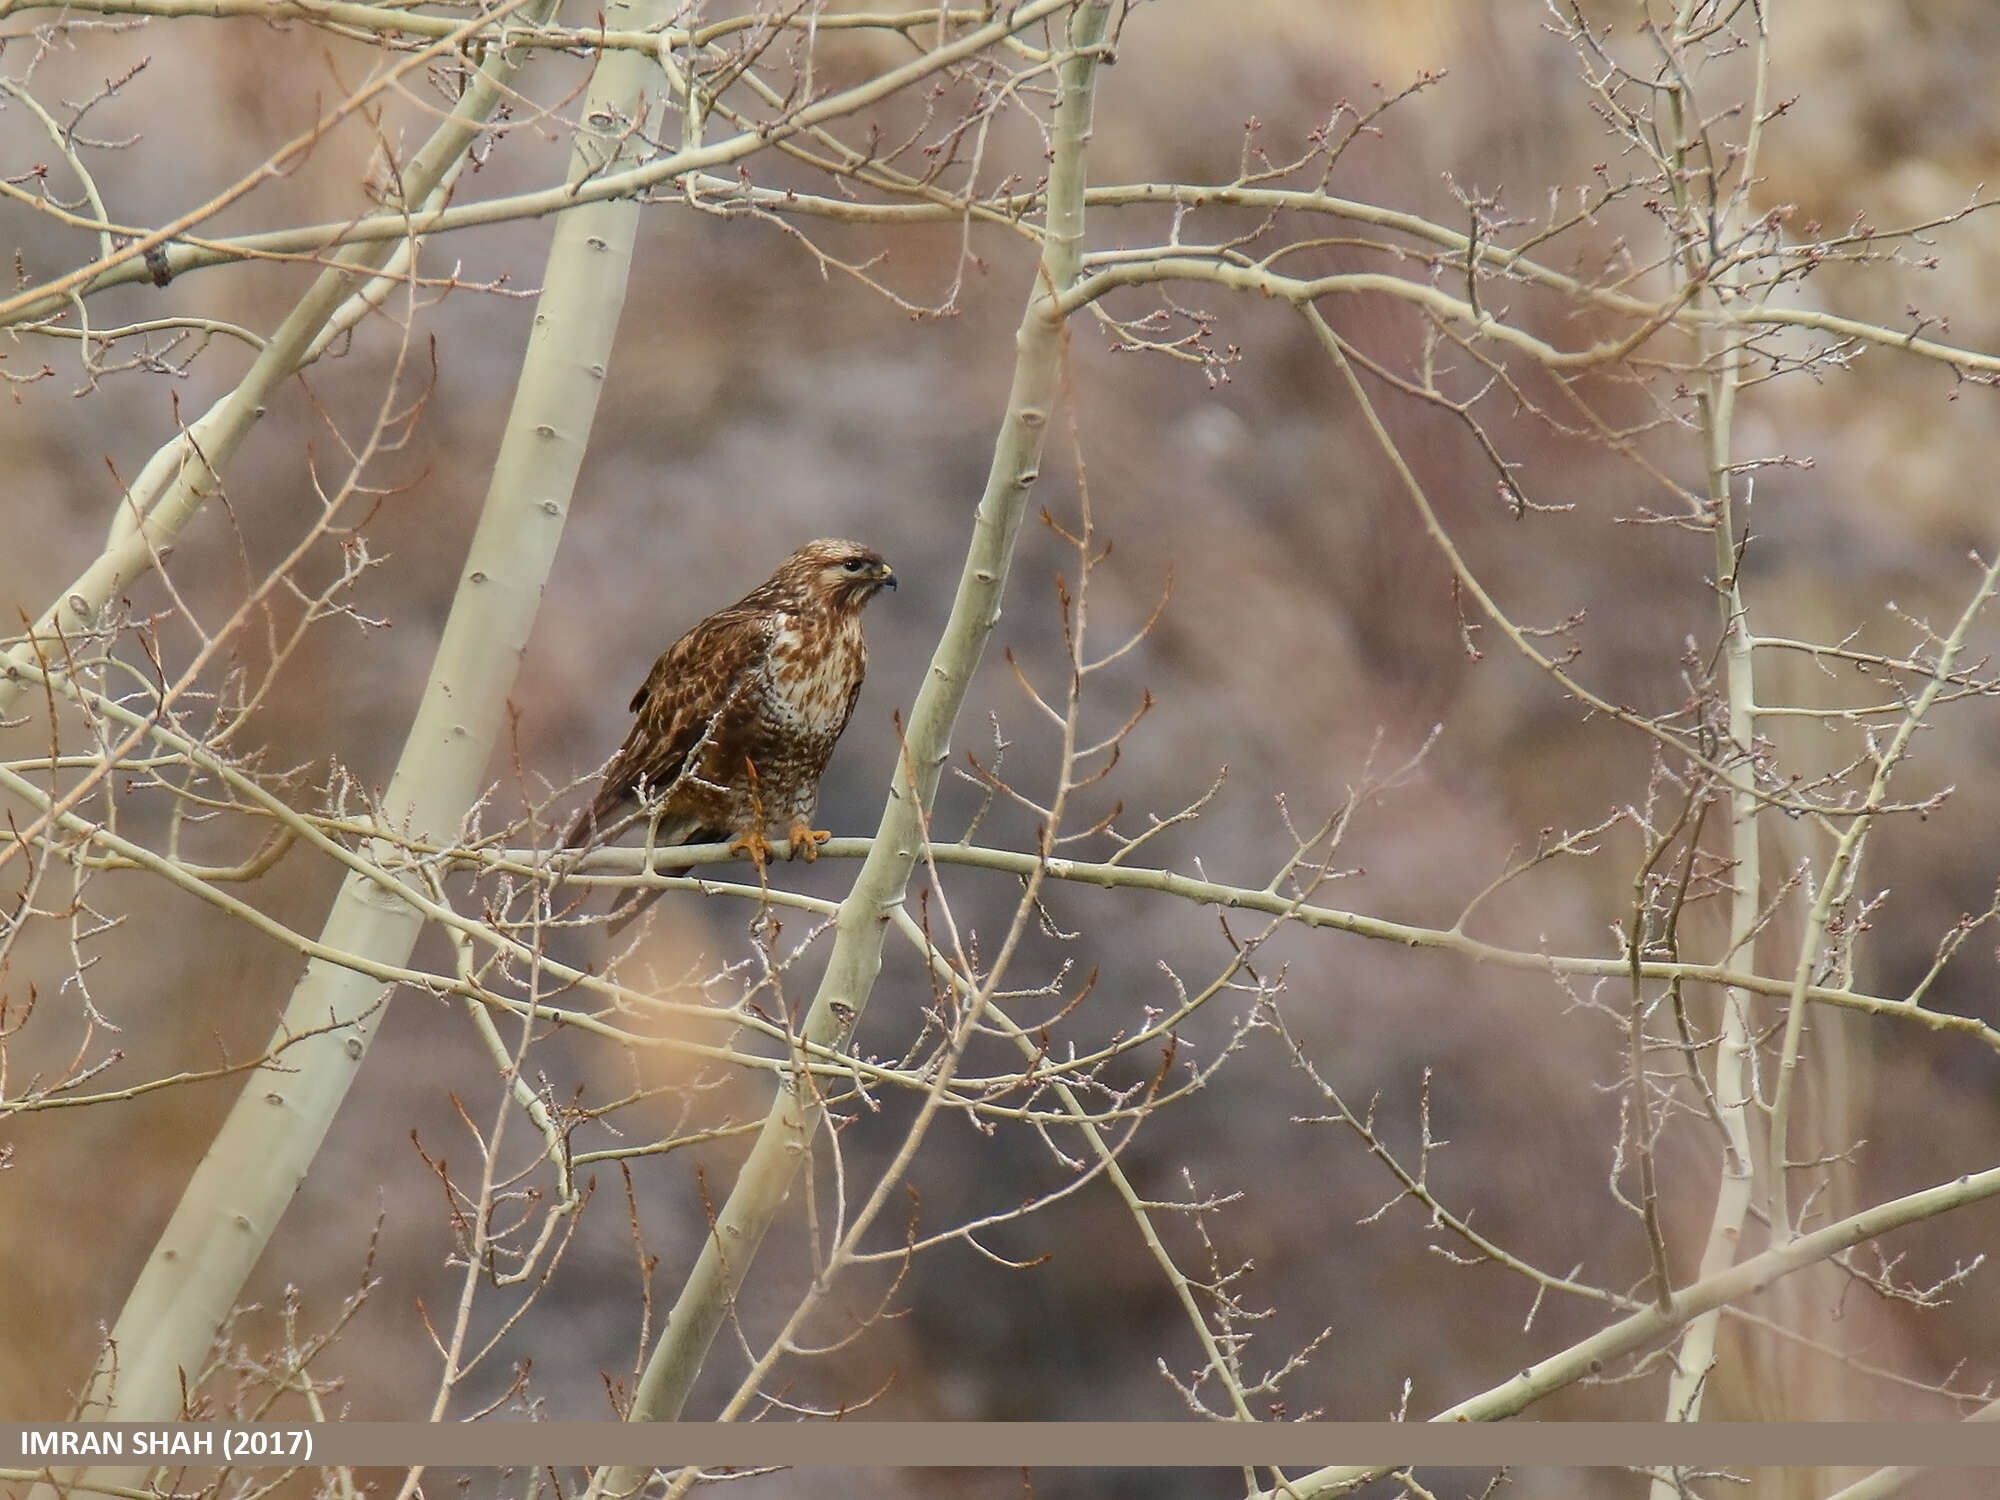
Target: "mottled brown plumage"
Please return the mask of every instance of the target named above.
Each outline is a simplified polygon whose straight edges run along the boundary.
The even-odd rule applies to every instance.
[[[792,855],[813,858],[828,834],[810,828],[820,778],[858,698],[867,662],[860,612],[877,590],[896,587],[896,577],[878,552],[854,542],[824,538],[799,548],[756,590],[697,624],[663,653],[630,703],[636,722],[607,769],[596,797],[570,828],[565,843],[580,847],[657,818],[656,847],[729,839],[761,865],[768,856],[767,825],[784,825],[792,841]],[[635,916],[643,902],[626,907],[613,929]]]

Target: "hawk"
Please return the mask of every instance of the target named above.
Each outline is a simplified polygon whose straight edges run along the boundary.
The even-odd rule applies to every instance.
[[[565,847],[584,847],[651,819],[656,847],[729,839],[761,868],[772,852],[765,830],[772,823],[786,827],[793,857],[813,858],[830,833],[809,826],[821,775],[850,717],[862,685],[867,655],[861,620],[862,607],[882,588],[896,589],[897,578],[879,552],[850,540],[820,539],[798,548],[758,588],[697,624],[661,655],[630,703],[637,720],[606,769],[596,797],[566,833]],[[658,891],[626,901],[610,923],[614,933],[631,921]]]

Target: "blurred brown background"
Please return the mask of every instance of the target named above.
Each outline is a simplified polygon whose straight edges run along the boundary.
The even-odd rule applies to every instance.
[[[1544,827],[1582,828],[1643,793],[1648,746],[1581,715],[1487,632],[1469,659],[1444,571],[1299,320],[1271,305],[1189,292],[1244,355],[1218,390],[1185,364],[1119,355],[1079,321],[1071,377],[1096,521],[1118,547],[1092,598],[1106,640],[1142,622],[1171,568],[1172,605],[1093,712],[1109,725],[1148,687],[1158,700],[1103,800],[1166,813],[1230,768],[1211,813],[1154,850],[1173,867],[1260,885],[1288,849],[1272,794],[1315,824],[1360,776],[1371,742],[1394,765],[1443,725],[1414,783],[1357,822],[1332,903],[1442,926]],[[989,236],[956,318],[916,322],[764,227],[661,207],[647,216],[619,349],[567,536],[517,688],[521,763],[556,785],[593,771],[624,732],[627,696],[662,646],[809,535],[851,534],[883,549],[904,585],[870,612],[871,680],[821,797],[825,827],[871,829],[906,705],[947,608],[1004,395],[1029,263],[1019,244]],[[1249,118],[1280,157],[1345,100],[1449,70],[1344,157],[1331,190],[1461,223],[1443,174],[1531,214],[1610,151],[1539,6],[1250,1],[1141,7],[1100,87],[1093,181],[1227,180]],[[1274,1308],[1246,1362],[1260,1372],[1328,1326],[1333,1336],[1286,1390],[1287,1411],[1365,1420],[1447,1406],[1597,1326],[1594,1312],[1550,1300],[1524,1334],[1531,1290],[1498,1269],[1450,1267],[1409,1205],[1358,1228],[1394,1186],[1351,1137],[1293,1120],[1324,1111],[1267,1034],[1141,1134],[1125,1165],[1149,1195],[1242,1193],[1211,1225],[1224,1264],[1254,1260],[1245,1301]],[[1623,1290],[1645,1273],[1638,1229],[1608,1198],[1621,1035],[1545,980],[1321,933],[1272,945],[1289,969],[1287,1018],[1323,1070],[1408,1150],[1428,1072],[1439,1195],[1525,1259]],[[1745,399],[1743,448],[1814,459],[1758,478],[1746,582],[1770,632],[1899,642],[1884,607],[1947,621],[1972,586],[1966,550],[1996,546],[1989,392],[1875,351],[1844,379],[1782,382]],[[1154,1366],[1199,1363],[1179,1310],[1110,1192],[1090,1190],[991,1238],[995,1251],[1045,1264],[1011,1273],[956,1247],[920,1259],[888,1320],[837,1359],[798,1368],[795,1396],[837,1403],[888,1386],[873,1415],[941,1419],[1175,1419],[1185,1410]],[[456,1009],[406,993],[253,1284],[264,1338],[284,1286],[322,1323],[358,1281],[378,1214],[382,1284],[324,1363],[349,1417],[408,1418],[428,1410],[436,1362],[412,1310],[451,1294],[439,1189],[410,1142],[470,1160],[449,1096],[487,1100],[491,1074]],[[2000,165],[2000,12],[1987,4],[1845,1],[1780,9],[1773,97],[1798,100],[1768,142],[1761,199],[1827,225],[1904,223],[1954,210]],[[395,761],[482,495],[532,304],[464,291],[423,316],[439,372],[414,440],[381,471],[406,484],[368,528],[381,565],[363,595],[391,628],[320,627],[260,723],[271,765],[338,762],[378,786]],[[1574,510],[1516,523],[1459,428],[1385,402],[1445,521],[1503,602],[1537,624],[1587,610],[1579,674],[1613,699],[1660,711],[1681,702],[1684,641],[1714,636],[1707,540],[1617,521],[1660,498],[1617,461],[1523,421],[1502,433],[1538,499]],[[11,1120],[0,1206],[0,1411],[22,1420],[60,1417],[235,1083]],[[144,138],[99,167],[114,215],[154,223],[227,182],[308,121],[345,55],[309,32],[191,24],[98,38],[37,76],[75,92],[149,54],[153,68],[94,125]],[[0,411],[9,492],[0,590],[30,615],[93,554],[124,476],[244,368],[240,348],[213,349],[185,380],[124,376],[77,400],[73,348],[18,339],[6,368],[57,367]],[[258,1047],[299,965],[207,908],[128,875],[92,891],[127,916],[88,979],[128,1058],[107,1086]],[[1868,938],[1861,985],[1896,995],[1920,977],[1943,930],[1989,902],[1995,874],[1992,710],[1960,705],[1922,745],[1910,784],[1959,788],[1946,817],[1883,828],[1864,887],[1894,893]],[[1854,1027],[1860,1194],[1873,1201],[1992,1164],[2000,1113],[1996,1059],[1909,1026]],[[286,392],[228,475],[230,506],[195,523],[175,558],[180,587],[217,602],[281,547],[311,496],[308,462],[340,463],[322,417],[358,424],[387,376],[382,329]],[[604,1379],[633,1368],[639,1274],[612,1172],[558,1278],[507,1342],[543,1417],[607,1416]],[[1159,962],[1199,983],[1227,952],[1212,913],[1064,888],[1048,904],[1081,943],[1031,942],[1022,983],[1067,957],[1102,970],[1092,1026],[1107,1032],[1171,997]],[[1939,267],[1815,280],[1824,306],[1893,323],[1914,303],[1970,347],[1999,348],[2000,233],[1978,217],[1939,236]],[[1496,897],[1474,930],[1520,947],[1605,952],[1630,893],[1630,841]],[[1026,1137],[991,1141],[947,1121],[914,1173],[930,1229],[1059,1187],[1064,1171]],[[1870,1361],[1927,1382],[2000,1338],[1990,1277],[1929,1318],[1851,1308]],[[307,273],[259,266],[94,299],[101,323],[190,309],[268,329]],[[345,134],[217,224],[218,232],[346,215],[368,143]],[[668,1296],[703,1234],[688,1155],[634,1167],[644,1230]],[[1029,527],[999,638],[1045,673],[1058,646],[1052,584],[1063,550]],[[529,223],[440,240],[425,267],[532,286],[548,227]],[[957,740],[981,748],[999,712],[1026,784],[1047,760],[995,646]],[[1715,1150],[1690,1131],[1666,1157],[1673,1249],[1690,1266],[1707,1218]],[[760,1480],[752,1493],[1018,1493],[1019,1476],[910,1474]],[[745,911],[688,897],[663,902],[663,955],[741,951]],[[2000,1212],[1988,1205],[1922,1229],[1903,1274],[1927,1283],[1992,1243]],[[1833,1371],[1815,1388],[1845,1416],[1940,1417],[1948,1406],[1909,1387]],[[295,854],[249,893],[292,925],[314,932],[336,872]],[[894,945],[860,1045],[899,1053],[925,989]],[[935,297],[953,272],[955,229],[898,239],[881,274],[910,296]],[[1789,1386],[1746,1355],[1716,1378],[1712,1416],[1791,1416]],[[1992,943],[1974,939],[1933,992],[1932,1004],[1997,1020]],[[1047,1475],[1042,1494],[1211,1494],[1231,1476]],[[464,190],[481,196],[550,180],[561,145],[517,135]],[[35,278],[81,260],[87,242],[9,206],[0,221]],[[1657,1381],[1567,1391],[1535,1416],[1654,1418]],[[626,1085],[623,1061],[560,1039],[540,1059],[558,1085],[602,1098]],[[1335,303],[1329,318],[1378,355],[1407,358],[1413,325],[1378,303]],[[53,930],[26,938],[4,983],[54,1004],[68,958]],[[756,1269],[759,1298],[797,1286],[802,1251],[781,1228]],[[1012,886],[970,876],[951,890],[962,921],[1001,921]],[[1535,1495],[1637,1494],[1629,1475],[1533,1475]],[[1038,499],[1073,512],[1076,465],[1058,429]],[[8,173],[47,152],[16,107],[0,117]],[[726,1334],[688,1415],[705,1415],[741,1370]],[[843,1137],[864,1162],[893,1147],[904,1104]],[[1163,220],[1096,215],[1093,245],[1144,241]],[[837,895],[852,868],[826,862],[783,879]],[[939,821],[953,835],[976,798],[954,783]],[[1699,472],[1692,443],[1662,449],[1684,482]],[[1220,1015],[1189,1029],[1203,1053],[1224,1035]],[[1168,1226],[1188,1269],[1201,1263],[1187,1225]],[[60,1053],[64,1023],[42,1019],[35,1044]],[[453,1412],[505,1388],[504,1363]],[[1028,825],[1002,817],[987,836],[1021,843]],[[1807,687],[1773,668],[1770,701]]]

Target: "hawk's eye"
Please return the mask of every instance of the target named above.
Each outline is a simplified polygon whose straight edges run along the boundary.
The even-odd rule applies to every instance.
[[[850,558],[844,562],[843,569],[850,574],[862,572],[866,564],[859,558]]]

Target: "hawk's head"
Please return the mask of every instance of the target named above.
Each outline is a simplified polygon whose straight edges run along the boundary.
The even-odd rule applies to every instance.
[[[809,543],[795,551],[780,568],[779,574],[813,601],[829,608],[857,611],[882,588],[896,589],[898,580],[880,553],[859,543],[837,539],[821,539]]]

